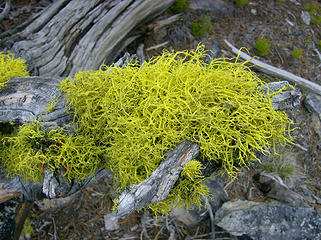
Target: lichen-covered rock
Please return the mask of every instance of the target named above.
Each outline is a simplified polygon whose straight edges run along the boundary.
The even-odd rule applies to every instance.
[[[273,239],[284,240],[321,239],[321,214],[312,208],[292,207],[285,205],[280,205],[277,203],[263,203],[239,200],[234,202],[227,202],[216,212],[215,221],[217,225],[228,231],[232,234],[238,236],[245,234],[254,239],[261,240],[268,240]]]
[[[291,86],[288,81],[281,81],[277,82],[272,82],[268,84],[268,88],[264,87],[261,89],[267,93],[271,90],[274,94],[282,89],[285,90],[274,96],[271,100],[272,103],[275,110],[278,110],[293,109],[299,106],[301,102],[302,94],[298,88],[291,88]]]

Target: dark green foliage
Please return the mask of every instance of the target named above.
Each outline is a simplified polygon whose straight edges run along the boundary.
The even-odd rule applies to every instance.
[[[321,51],[321,39],[319,42],[318,40],[317,46],[320,51]]]

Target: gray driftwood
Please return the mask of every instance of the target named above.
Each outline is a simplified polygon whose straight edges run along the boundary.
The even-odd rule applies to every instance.
[[[134,31],[139,27],[146,22],[160,14],[170,6],[175,0],[107,0],[103,1],[95,0],[58,0],[31,19],[29,21],[29,25],[25,26],[22,31],[5,33],[0,36],[2,47],[12,51],[15,55],[23,58],[27,60],[28,65],[34,71],[35,75],[55,77],[72,75],[79,71],[97,69],[102,63],[111,64],[121,51],[134,40],[142,34]]]
[[[240,56],[243,59],[248,61],[254,65],[254,67],[263,72],[289,81],[294,84],[296,84],[301,87],[319,95],[321,95],[321,86],[304,78],[295,75],[291,73],[286,71],[267,64],[252,57],[243,52],[232,45],[229,41],[225,40],[224,40],[226,44],[230,47],[233,53]]]

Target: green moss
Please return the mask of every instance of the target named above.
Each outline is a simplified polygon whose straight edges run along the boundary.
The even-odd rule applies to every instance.
[[[31,218],[27,218],[24,223],[23,230],[22,228],[21,236],[25,236],[26,234],[30,235],[35,231],[31,224],[30,219]]]
[[[321,24],[321,16],[319,15],[317,16],[315,16],[311,17],[311,23],[314,24]]]
[[[173,13],[177,13],[186,12],[188,8],[189,4],[189,0],[176,0],[174,4],[169,8]]]
[[[246,5],[248,2],[248,0],[233,0],[233,1],[236,5],[238,7]]]
[[[0,52],[0,90],[4,87],[11,78],[16,77],[20,77],[27,76],[29,75],[26,69],[25,61],[19,58],[15,59],[13,54]]]
[[[52,99],[51,100],[49,103],[49,105],[45,112],[46,113],[54,111],[58,102],[59,102],[61,98],[60,97],[56,97],[58,98]]]
[[[254,45],[255,52],[257,55],[262,56],[262,57],[267,55],[268,53],[269,55],[271,45],[269,40],[265,38],[263,39],[261,39],[257,40],[255,46]]]
[[[320,24],[321,22],[321,10],[320,3],[319,3],[316,1],[311,1],[303,5],[303,9],[309,12],[309,13],[311,17],[311,23],[314,24]]]
[[[290,141],[285,136],[290,132],[289,125],[290,121],[285,113],[274,110],[271,100],[275,93],[266,96],[260,89],[264,84],[244,63],[240,63],[235,59],[217,59],[208,64],[203,63],[205,51],[203,46],[199,46],[196,51],[187,51],[172,53],[166,52],[141,66],[134,62],[123,68],[115,67],[111,68],[104,66],[100,70],[77,73],[74,78],[68,78],[61,82],[59,86],[67,100],[67,110],[73,112],[75,116],[74,122],[78,132],[72,135],[66,135],[63,129],[44,131],[38,122],[27,123],[20,127],[15,135],[2,139],[0,158],[10,174],[23,176],[27,179],[38,181],[43,178],[43,166],[48,167],[54,171],[62,171],[68,180],[75,179],[84,179],[100,167],[112,170],[114,174],[115,186],[120,191],[133,184],[137,184],[149,177],[162,161],[165,153],[185,139],[199,143],[203,160],[214,161],[220,164],[225,172],[234,178],[241,167],[245,167],[257,160],[256,153],[272,151],[276,142],[283,144]],[[151,208],[166,212],[170,204],[178,200],[189,206],[200,203],[200,195],[208,195],[208,190],[203,183],[204,177],[200,175],[201,164],[193,161],[184,167],[181,179],[165,201],[152,206]]]
[[[303,49],[299,48],[297,48],[293,50],[291,54],[291,58],[294,59],[296,59],[303,55],[304,51],[303,53]]]
[[[212,29],[211,19],[209,15],[202,15],[199,21],[195,21],[190,24],[190,28],[194,37],[203,37],[207,31],[213,30]]]

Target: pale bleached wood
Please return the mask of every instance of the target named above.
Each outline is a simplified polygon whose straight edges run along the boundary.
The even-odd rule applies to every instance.
[[[107,0],[103,1],[97,0],[61,0],[55,2],[47,8],[39,15],[31,20],[31,22],[24,30],[12,35],[4,34],[5,38],[0,40],[3,46],[4,45],[18,57],[24,58],[34,75],[53,77],[73,75],[79,71],[98,69],[101,63],[112,64],[121,51],[143,33],[134,31],[148,21],[158,16],[172,4],[176,0]]]
[[[262,62],[250,56],[233,46],[229,41],[225,40],[224,40],[227,45],[231,48],[232,52],[240,57],[245,60],[254,65],[254,67],[261,71],[270,75],[284,79],[289,81],[292,83],[296,84],[301,87],[319,95],[321,95],[321,86],[304,78],[295,75],[289,72],[275,67]]]

